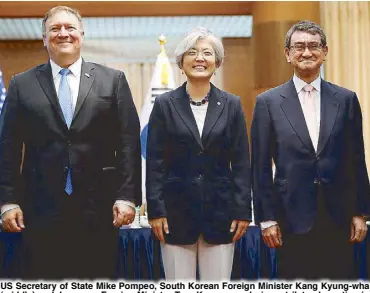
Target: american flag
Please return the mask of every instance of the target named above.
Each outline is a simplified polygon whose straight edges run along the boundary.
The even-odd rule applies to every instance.
[[[2,76],[2,72],[0,68],[0,114],[5,100],[6,95],[6,91]]]

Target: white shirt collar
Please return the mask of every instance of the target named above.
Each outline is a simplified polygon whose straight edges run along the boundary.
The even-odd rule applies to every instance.
[[[79,77],[81,75],[82,65],[82,58],[80,57],[77,61],[70,66],[68,67],[71,71],[72,73],[75,77]],[[58,65],[52,60],[50,58],[50,64],[51,66],[53,79],[57,78],[56,77],[59,73],[62,68]]]
[[[299,93],[307,84],[307,83],[298,77],[294,74],[293,78],[293,82],[295,86],[297,93]],[[310,83],[315,89],[318,92],[322,91],[321,90],[321,76],[319,75],[315,80]]]

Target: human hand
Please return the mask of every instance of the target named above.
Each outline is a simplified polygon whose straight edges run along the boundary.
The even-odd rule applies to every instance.
[[[164,243],[165,241],[163,231],[167,234],[169,233],[168,225],[166,217],[160,217],[162,218],[158,218],[150,220],[149,223],[150,224],[155,235],[160,241]]]
[[[7,211],[2,215],[3,230],[6,232],[21,232],[25,227],[23,218],[23,214],[22,210],[18,207]]]
[[[233,220],[233,221],[230,228],[230,232],[234,232],[236,230],[232,241],[234,242],[240,239],[246,231],[249,225],[249,221],[243,220]]]
[[[282,236],[279,225],[277,224],[275,225],[274,225],[262,230],[262,236],[265,244],[270,248],[278,248],[282,246],[283,244],[282,240]]]
[[[366,222],[364,218],[360,216],[356,216],[352,218],[351,229],[350,242],[354,243],[358,243],[364,240],[365,237],[367,232],[367,227]]]
[[[115,203],[113,206],[113,225],[117,228],[122,226],[123,225],[127,225],[133,222],[133,221],[135,217],[135,209],[132,207],[122,203]]]

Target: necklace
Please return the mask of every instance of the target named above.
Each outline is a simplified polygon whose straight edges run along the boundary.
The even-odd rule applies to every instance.
[[[187,90],[186,89],[186,93],[189,99],[190,104],[196,106],[201,106],[208,102],[209,101],[209,97],[211,93],[211,88],[210,90],[207,94],[202,100],[197,102],[192,99],[189,94]]]
[[[199,100],[198,102],[191,100],[193,99],[189,98],[190,100],[190,104],[194,105],[195,106],[200,106],[208,102],[209,101],[208,97],[203,98],[200,102]]]

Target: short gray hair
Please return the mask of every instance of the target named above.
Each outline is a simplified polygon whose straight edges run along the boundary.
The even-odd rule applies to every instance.
[[[322,28],[317,24],[311,21],[305,20],[303,20],[293,25],[289,30],[286,35],[285,42],[285,47],[289,49],[290,48],[291,38],[294,32],[298,31],[302,32],[306,32],[312,35],[314,35],[319,34],[321,39],[321,44],[324,48],[327,44],[326,40],[326,36]]]
[[[58,12],[63,11],[67,12],[75,16],[77,19],[80,25],[82,31],[84,30],[83,27],[82,18],[80,12],[76,9],[66,6],[58,6],[51,8],[45,15],[42,22],[42,30],[43,36],[46,32],[46,21],[51,17]]]
[[[179,44],[178,44],[174,53],[177,65],[181,70],[182,68],[183,58],[185,53],[195,45],[198,41],[206,38],[211,36],[211,41],[213,48],[215,52],[216,64],[218,68],[221,65],[224,59],[224,48],[222,43],[220,39],[215,36],[212,32],[207,29],[203,27],[198,27],[191,30],[184,35],[181,40]]]

